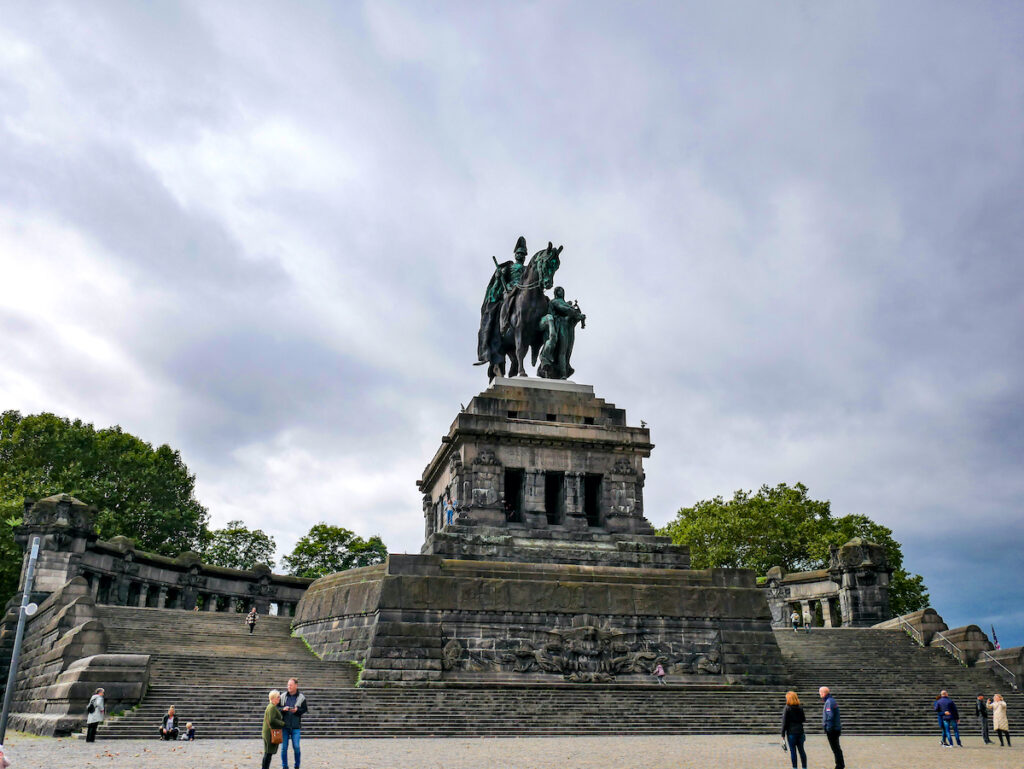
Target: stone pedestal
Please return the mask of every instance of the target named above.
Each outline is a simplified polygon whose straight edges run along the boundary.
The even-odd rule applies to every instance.
[[[653,448],[647,428],[627,426],[625,412],[595,396],[590,386],[546,380],[498,379],[458,414],[420,479],[426,536],[421,555],[391,555],[385,564],[326,576],[311,585],[297,607],[294,628],[322,658],[362,663],[362,686],[421,685],[474,682],[488,685],[582,683],[648,684],[655,665],[662,664],[674,682],[782,684],[786,671],[772,631],[768,605],[750,570],[690,570],[689,550],[657,535],[643,514],[643,461]],[[450,525],[443,510],[449,499],[459,512]]]

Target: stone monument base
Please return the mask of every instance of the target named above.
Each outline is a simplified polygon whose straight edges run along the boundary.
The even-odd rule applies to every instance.
[[[362,686],[429,685],[476,682],[493,684],[614,683],[650,684],[653,668],[661,662],[674,682],[780,684],[785,680],[784,664],[772,632],[767,604],[751,570],[702,570],[660,569],[449,559],[435,555],[391,555],[385,564],[330,575],[314,582],[298,606],[294,628],[322,658],[362,663]]]

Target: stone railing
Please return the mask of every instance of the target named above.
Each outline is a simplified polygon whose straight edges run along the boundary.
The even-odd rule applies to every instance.
[[[24,523],[15,530],[15,538],[24,548],[33,536],[40,536],[42,542],[32,599],[40,601],[75,577],[82,576],[95,603],[142,607],[225,612],[243,612],[254,606],[261,614],[294,615],[295,608],[312,580],[271,573],[269,567],[259,564],[251,570],[239,570],[206,565],[197,553],[185,552],[173,558],[139,550],[127,537],[115,537],[109,541],[98,539],[94,525],[96,509],[68,495],[57,495],[39,501],[25,500]]]

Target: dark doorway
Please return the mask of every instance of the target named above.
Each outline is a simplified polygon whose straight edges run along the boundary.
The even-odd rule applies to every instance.
[[[504,474],[505,510],[508,521],[513,522],[521,522],[523,510],[524,469],[506,468]]]
[[[563,523],[564,519],[564,472],[545,472],[545,508],[548,525],[558,525]]]
[[[583,503],[584,510],[587,520],[588,526],[596,527],[601,525],[600,514],[600,500],[602,488],[602,476],[595,474],[586,474],[584,478],[584,496]]]

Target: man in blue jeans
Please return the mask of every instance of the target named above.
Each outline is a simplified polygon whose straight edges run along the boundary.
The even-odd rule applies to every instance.
[[[282,713],[284,720],[282,749],[281,753],[283,769],[288,769],[288,747],[290,742],[293,748],[295,769],[300,769],[301,756],[300,743],[301,718],[308,710],[305,696],[298,689],[296,678],[290,678],[287,685],[287,690],[281,698],[278,706]]]

